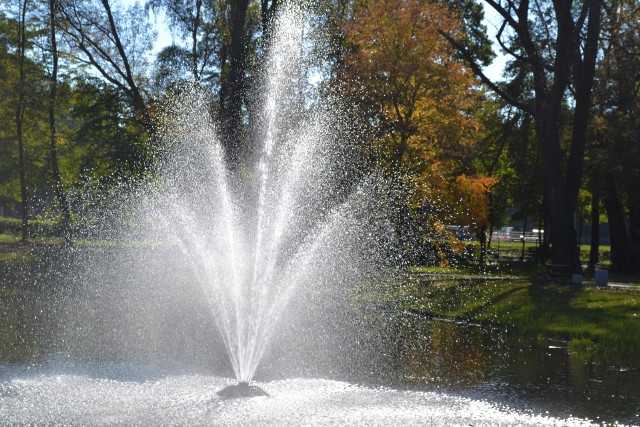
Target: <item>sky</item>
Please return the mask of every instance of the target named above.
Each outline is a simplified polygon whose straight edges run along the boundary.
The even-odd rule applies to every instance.
[[[494,51],[497,55],[492,64],[483,70],[489,79],[493,81],[501,80],[502,72],[504,69],[508,58],[501,52],[499,46],[496,45],[495,41],[495,37],[498,31],[499,26],[502,22],[502,19],[494,9],[483,4],[485,12],[485,17],[484,22],[491,41],[494,42]]]

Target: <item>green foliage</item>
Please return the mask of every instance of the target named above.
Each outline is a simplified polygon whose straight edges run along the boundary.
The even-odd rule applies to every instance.
[[[478,229],[489,224],[498,226],[508,222],[508,209],[520,207],[520,217],[540,219],[543,205],[543,168],[537,143],[533,58],[517,32],[502,32],[502,41],[515,53],[500,88],[516,107],[486,99],[460,55],[463,51],[478,64],[485,65],[494,57],[483,21],[483,6],[476,0],[397,1],[367,0],[318,0],[307,5],[308,22],[328,51],[310,73],[320,70],[327,86],[341,72],[348,77],[347,103],[360,107],[381,155],[370,163],[387,167],[393,177],[410,171],[412,208],[431,207],[440,222],[460,221]],[[262,65],[273,11],[284,2],[248,0],[242,28],[234,28],[234,15],[241,2],[154,0],[127,10],[111,10],[115,26],[110,25],[105,1],[57,1],[61,62],[56,117],[61,176],[65,189],[80,192],[88,185],[141,176],[152,163],[152,124],[159,99],[182,81],[197,79],[212,92],[213,108],[219,114],[224,107],[222,87],[230,82],[233,34],[242,40],[239,93],[227,98],[226,106],[239,99],[240,127],[255,118],[251,113],[248,88]],[[630,225],[629,241],[640,248],[638,100],[639,51],[638,10],[630,0],[615,0],[603,15],[606,37],[602,38],[596,94],[596,113],[592,119],[592,148],[585,159],[589,178],[589,191],[581,193],[579,206],[586,217],[592,187],[611,171]],[[48,143],[47,97],[50,77],[48,11],[43,2],[27,2],[27,32],[25,137],[27,186],[33,199],[33,217],[58,214],[53,188]],[[20,202],[15,115],[18,84],[16,2],[0,5],[0,205],[14,215]],[[540,79],[551,82],[559,25],[551,2],[540,2],[536,11],[531,4],[522,27],[544,65]],[[166,15],[175,40],[152,61],[149,55],[153,32],[146,13],[149,9]],[[561,153],[567,150],[571,136],[571,119],[575,105],[568,99],[554,119],[560,127]],[[458,43],[455,51],[442,37],[445,33]],[[588,3],[577,2],[573,14]],[[516,19],[514,8],[505,11]]]
[[[65,187],[85,188],[89,184],[117,177],[138,175],[148,167],[150,156],[148,144],[140,127],[133,118],[131,106],[126,96],[120,91],[102,81],[90,76],[80,74],[72,82],[68,75],[59,81],[56,111],[58,158],[62,180]],[[34,43],[39,34],[28,31],[29,49],[26,61],[26,86],[23,124],[26,182],[29,191],[31,220],[46,213],[47,217],[55,217],[59,212],[52,179],[49,146],[49,135],[48,98],[49,90],[48,63],[39,61]],[[4,96],[0,100],[0,204],[5,212],[14,212],[21,201],[18,172],[18,158],[15,117],[19,79],[15,42],[15,21],[0,15],[0,34],[5,36],[0,44],[0,89]],[[31,230],[34,237],[58,234],[57,226],[36,220]],[[16,223],[2,223],[11,233],[16,233]]]
[[[49,184],[49,175],[48,171],[49,161],[47,141],[49,127],[48,126],[47,102],[48,84],[45,66],[35,57],[34,42],[40,36],[38,29],[33,22],[28,22],[26,35],[28,39],[27,48],[31,49],[24,62],[25,76],[22,118],[22,133],[25,159],[24,164],[26,172],[26,185],[31,194],[33,208],[36,212],[42,209],[41,199],[44,195]],[[0,46],[0,91],[4,95],[0,100],[0,193],[3,204],[11,206],[14,202],[21,202],[19,174],[16,111],[19,101],[20,76],[18,51],[16,46],[18,29],[16,21],[0,15],[0,29],[7,35],[5,44]]]
[[[640,88],[640,10],[635,2],[626,0],[616,0],[604,16],[606,36],[603,45],[603,55],[597,70],[598,79],[594,91],[594,116],[591,121],[591,142],[588,154],[588,169],[589,189],[603,199],[612,231],[619,230],[612,237],[613,269],[632,273],[640,268],[640,168]]]
[[[465,37],[459,41],[466,50],[484,66],[489,65],[496,56],[492,49],[491,43],[487,35],[487,27],[483,24],[484,13],[484,9],[482,5],[475,0],[441,0],[443,3],[448,4],[458,13],[464,25],[464,31]]]
[[[84,79],[75,82],[75,88],[69,113],[65,118],[69,131],[67,135],[68,142],[61,150],[61,166],[68,176],[67,181],[74,185],[86,184],[87,180],[94,182],[121,177],[139,175],[149,167],[151,152],[142,128],[131,117],[127,100],[119,91],[97,79]]]
[[[156,89],[164,91],[181,81],[193,81],[198,79],[214,87],[219,87],[222,67],[218,65],[223,61],[221,55],[227,54],[223,48],[229,38],[227,21],[231,6],[226,2],[217,0],[205,2],[197,1],[151,0],[146,5],[156,13],[165,12],[170,26],[173,32],[180,35],[172,45],[166,47],[157,54],[154,76]]]
[[[561,339],[571,343],[569,348],[576,352],[594,351],[596,356],[612,363],[637,365],[640,358],[640,289],[597,289],[592,287],[576,288],[522,278],[506,280],[489,280],[477,278],[447,280],[445,276],[425,284],[417,280],[403,286],[389,285],[382,299],[388,301],[400,301],[403,308],[434,316],[451,318],[496,325],[518,336],[532,338],[542,337]]]

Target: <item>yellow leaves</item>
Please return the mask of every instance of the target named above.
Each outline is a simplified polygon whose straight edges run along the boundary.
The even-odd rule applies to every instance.
[[[57,146],[64,146],[67,144],[68,140],[67,136],[57,133],[55,137],[55,142]]]
[[[375,129],[381,153],[387,157],[388,167],[401,167],[413,186],[411,204],[420,205],[425,199],[440,200],[460,208],[466,220],[485,221],[488,215],[488,192],[495,182],[492,178],[461,174],[469,171],[466,163],[481,126],[471,112],[479,105],[480,91],[476,90],[478,83],[470,71],[457,58],[453,49],[440,33],[460,33],[461,23],[445,4],[416,0],[369,0],[358,3],[352,20],[345,25],[345,39],[351,49],[345,58],[344,65],[339,71],[346,93],[352,96]]]
[[[454,185],[452,189],[452,194],[457,197],[459,202],[465,206],[465,210],[460,212],[459,223],[469,223],[473,222],[477,225],[488,225],[489,221],[489,202],[488,198],[491,188],[499,181],[494,177],[479,175],[468,176],[463,174],[457,177]]]
[[[435,161],[424,169],[417,179],[415,195],[411,205],[420,206],[425,199],[437,204],[446,218],[448,223],[463,224],[471,224],[478,226],[489,224],[489,195],[492,187],[498,183],[498,178],[476,174],[471,175],[461,174],[453,177],[447,174],[451,166],[441,161]]]
[[[21,197],[18,177],[17,176],[10,179],[4,180],[0,185],[0,193],[6,196],[14,199],[18,202],[21,202]]]
[[[414,116],[423,119],[428,116],[420,113],[430,110],[435,113],[444,106],[443,112],[451,113],[454,118],[462,109],[469,108],[472,104],[470,87],[477,83],[456,59],[452,48],[439,34],[440,30],[449,32],[459,25],[444,5],[427,3],[415,0],[372,0],[357,9],[354,19],[346,25],[346,38],[348,43],[356,48],[347,56],[343,76],[347,82],[354,79],[367,81],[368,91],[373,95],[369,102],[376,102],[387,118],[392,121],[414,121]],[[406,126],[416,126],[412,122]]]

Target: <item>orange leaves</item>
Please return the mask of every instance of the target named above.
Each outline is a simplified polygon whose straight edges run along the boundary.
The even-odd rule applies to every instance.
[[[374,117],[378,133],[389,147],[384,151],[391,154],[393,163],[410,161],[414,157],[423,158],[435,151],[446,152],[458,143],[465,143],[476,126],[465,112],[474,106],[477,96],[471,88],[477,84],[472,76],[457,59],[452,48],[439,32],[459,32],[460,23],[446,6],[417,0],[370,0],[357,7],[352,20],[345,24],[346,41],[351,48],[345,59],[345,65],[340,71],[347,92],[359,101],[362,110]]]
[[[477,174],[462,174],[455,176],[448,176],[443,173],[448,167],[440,162],[435,162],[430,169],[424,172],[419,178],[420,184],[417,188],[416,194],[418,199],[426,199],[438,206],[447,222],[456,224],[471,225],[475,227],[489,224],[489,197],[492,187],[498,182],[498,178]]]
[[[488,191],[495,182],[490,178],[474,175],[468,160],[481,126],[472,112],[480,103],[480,93],[477,89],[478,82],[457,57],[449,42],[441,36],[442,32],[458,37],[462,27],[458,18],[446,5],[418,0],[369,0],[359,2],[350,21],[344,25],[346,43],[349,48],[342,67],[339,71],[347,95],[351,96],[374,129],[379,148],[387,167],[401,170],[413,187],[411,205],[420,206],[426,199],[454,205],[458,211],[469,213],[457,215],[467,223],[473,221],[485,221],[488,215]]]
[[[453,191],[454,196],[467,208],[459,213],[458,223],[475,223],[477,226],[489,224],[489,202],[488,197],[493,186],[497,183],[497,179],[493,177],[478,175],[469,176],[465,175],[461,175],[456,178]]]

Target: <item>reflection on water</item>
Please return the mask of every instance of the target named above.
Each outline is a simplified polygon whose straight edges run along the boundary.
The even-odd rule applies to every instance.
[[[401,337],[401,345],[395,344],[397,361],[391,365],[378,365],[375,370],[389,383],[412,388],[437,388],[464,396],[487,398],[506,404],[511,407],[561,417],[575,416],[586,417],[599,422],[616,421],[640,426],[640,371],[606,366],[569,353],[562,342],[524,342],[493,330],[477,327],[405,316],[399,316],[395,321],[395,333]]]
[[[308,306],[301,304],[294,307],[309,323],[307,328],[292,319],[285,319],[282,330],[258,375],[257,381],[271,381],[302,376],[333,379],[371,385],[383,385],[397,389],[430,390],[438,389],[457,396],[491,400],[510,407],[558,417],[586,417],[596,421],[640,424],[640,373],[636,370],[614,369],[570,354],[562,343],[524,343],[496,331],[363,308],[345,308],[328,312],[322,330],[316,326],[324,312],[318,309],[313,317]],[[216,375],[231,376],[231,371],[205,307],[201,305],[196,289],[168,288],[166,273],[149,281],[158,284],[158,288],[133,286],[129,283],[107,284],[96,271],[94,277],[107,292],[97,292],[95,287],[67,286],[73,275],[58,266],[52,270],[66,281],[62,288],[52,275],[39,276],[40,282],[18,281],[20,286],[0,282],[0,374],[9,367],[47,364],[122,363],[147,364],[158,359],[173,361],[183,371],[185,366]],[[132,273],[129,280],[133,282],[141,279]],[[184,280],[186,273],[176,272]]]
[[[162,358],[171,358],[176,354],[189,365],[218,366],[224,357],[214,326],[197,286],[192,284],[187,273],[175,268],[170,270],[159,268],[160,260],[134,257],[135,247],[128,251],[99,248],[84,248],[80,251],[48,253],[26,259],[24,263],[14,263],[9,269],[0,265],[0,364],[15,363],[39,363],[54,354],[63,353],[68,355],[69,363],[127,363],[142,364]],[[222,368],[221,374],[228,373]]]
[[[485,354],[486,345],[482,331],[477,328],[470,328],[464,329],[452,323],[440,322],[436,323],[432,322],[427,323],[414,319],[407,319],[405,323],[406,349],[403,366],[402,377],[407,383],[444,385],[451,387],[464,387],[482,382],[487,368],[487,362]]]
[[[47,302],[44,296],[33,291],[21,291],[0,289],[0,363],[19,363],[40,358],[43,355],[55,350],[56,341],[51,333],[55,328],[55,319],[53,315],[54,309]]]

